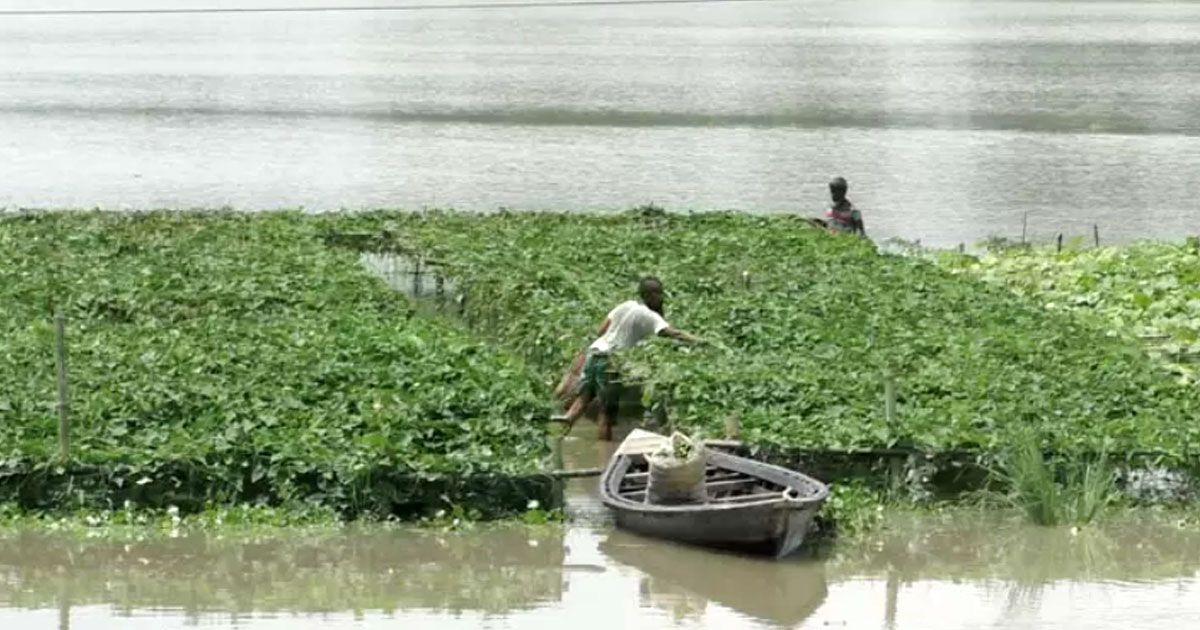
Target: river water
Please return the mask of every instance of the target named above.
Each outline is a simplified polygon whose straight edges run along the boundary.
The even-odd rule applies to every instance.
[[[846,175],[872,235],[950,245],[996,235],[1019,237],[1027,217],[1029,239],[1092,234],[1096,225],[1104,242],[1150,237],[1175,238],[1200,230],[1200,2],[775,0],[770,2],[291,13],[217,13],[174,15],[0,15],[0,207],[192,208],[228,205],[243,209],[425,207],[611,210],[651,202],[675,209],[719,209],[816,214],[824,209],[828,177]],[[0,0],[0,10],[165,7],[150,0]],[[177,0],[169,8],[367,5],[362,0]]]
[[[1021,629],[1190,627],[1200,616],[1200,528],[1133,517],[1095,529],[1035,528],[995,514],[913,517],[860,544],[808,551],[779,562],[714,552],[646,539],[612,529],[597,496],[594,479],[572,481],[567,494],[572,521],[564,527],[491,526],[460,532],[364,529],[304,535],[284,532],[234,539],[197,535],[155,541],[105,542],[20,531],[0,532],[0,628],[150,629],[177,628],[575,628],[840,628],[882,630]],[[569,440],[563,454],[568,467],[592,466],[612,448],[589,440]]]

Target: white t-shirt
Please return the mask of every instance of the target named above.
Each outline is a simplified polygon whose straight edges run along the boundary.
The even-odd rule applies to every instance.
[[[641,302],[631,300],[618,305],[608,314],[609,326],[606,333],[592,343],[589,349],[601,352],[610,352],[632,347],[648,336],[655,335],[669,327],[668,321]]]

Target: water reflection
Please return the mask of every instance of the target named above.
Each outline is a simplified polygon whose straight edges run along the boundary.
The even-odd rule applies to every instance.
[[[1193,577],[1200,568],[1200,530],[1178,528],[1166,519],[1159,520],[1131,515],[1102,526],[1081,529],[1032,527],[1013,516],[982,513],[975,516],[932,521],[927,518],[911,517],[858,549],[838,549],[829,562],[831,572],[841,578],[895,574],[903,582],[937,579],[1003,580],[1026,585],[1045,584],[1058,581],[1118,580],[1145,581]]]
[[[489,530],[486,535],[409,530],[351,533],[297,538],[284,535],[234,543],[205,536],[127,543],[88,541],[20,531],[0,539],[0,606],[32,609],[105,603],[124,615],[140,609],[173,609],[194,620],[207,611],[237,613],[284,611],[311,613],[374,609],[386,613],[409,609],[425,609],[457,613],[472,611],[500,614],[561,600],[563,585],[563,532],[558,528],[529,530],[507,527]]]
[[[1037,618],[1044,608],[1061,608],[1064,584],[1080,601],[1096,597],[1109,587],[1156,590],[1168,584],[1193,588],[1200,586],[1200,531],[1182,530],[1164,521],[1128,516],[1103,526],[1080,529],[1032,527],[1017,519],[983,514],[939,522],[917,518],[898,524],[895,529],[856,549],[841,549],[827,563],[835,580],[846,581],[882,577],[884,584],[883,628],[912,627],[898,621],[898,612],[906,590],[924,590],[941,582],[973,585],[978,592],[967,600],[993,601],[995,627],[1042,627],[1029,621]]]
[[[316,535],[277,534],[237,542],[202,536],[129,543],[94,541],[29,532],[0,533],[0,627],[121,628],[203,625],[229,627],[394,627],[396,623],[430,628],[559,628],[605,618],[630,627],[827,627],[923,629],[988,626],[997,628],[1136,627],[1144,618],[1177,625],[1200,615],[1200,531],[1180,529],[1162,521],[1132,518],[1084,531],[1036,528],[992,514],[975,517],[917,518],[892,523],[891,529],[859,545],[845,544],[778,561],[720,553],[643,538],[586,521],[562,528],[486,527],[454,533],[414,530],[352,530]]]
[[[803,621],[823,604],[828,593],[824,564],[812,558],[782,561],[715,552],[681,545],[665,544],[615,530],[599,546],[609,558],[640,571],[640,592],[644,603],[671,612],[675,618],[700,615],[710,601],[757,620],[792,627]]]

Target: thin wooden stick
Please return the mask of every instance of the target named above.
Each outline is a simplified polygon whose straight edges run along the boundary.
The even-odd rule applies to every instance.
[[[1095,247],[1100,248],[1100,240],[1098,224],[1094,224],[1094,241]]]
[[[896,390],[894,378],[890,373],[884,375],[885,414],[885,421],[888,427],[894,427],[896,404]]]
[[[1057,252],[1061,253],[1062,249],[1063,237],[1062,233],[1057,234]]]
[[[67,361],[65,337],[65,317],[60,309],[55,315],[56,347],[56,361],[58,404],[60,457],[64,462],[69,458],[70,446],[70,423],[68,411]]]
[[[421,259],[417,258],[414,263],[412,275],[412,291],[413,297],[420,297],[422,288],[421,275]]]
[[[573,478],[597,476],[603,473],[603,468],[590,468],[567,470],[556,470],[549,473],[551,477],[560,478]]]

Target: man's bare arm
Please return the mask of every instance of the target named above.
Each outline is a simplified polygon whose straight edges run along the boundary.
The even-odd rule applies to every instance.
[[[707,342],[704,339],[673,327],[669,326],[658,333],[661,336],[671,338],[693,344],[702,344]]]

